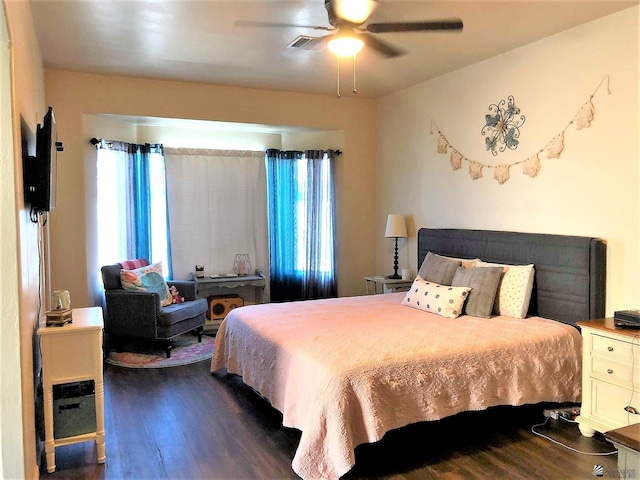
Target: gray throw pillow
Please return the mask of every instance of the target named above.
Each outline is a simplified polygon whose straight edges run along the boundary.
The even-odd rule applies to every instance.
[[[502,267],[476,267],[467,269],[463,268],[458,268],[453,278],[451,285],[458,287],[471,287],[467,301],[464,307],[464,313],[475,317],[490,318],[492,312],[496,294],[503,272]]]
[[[420,277],[429,282],[450,286],[456,272],[461,265],[461,261],[451,259],[435,254],[428,252],[420,268],[418,273]]]

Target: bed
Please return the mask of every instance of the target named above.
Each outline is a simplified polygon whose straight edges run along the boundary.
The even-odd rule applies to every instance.
[[[482,317],[464,313],[482,287],[448,286],[418,278],[410,292],[242,307],[229,313],[218,331],[211,369],[212,373],[237,375],[283,414],[283,424],[303,432],[291,467],[303,479],[337,479],[354,467],[354,448],[360,444],[378,441],[386,432],[416,422],[437,420],[464,411],[480,410],[499,405],[520,405],[544,402],[579,402],[581,393],[581,337],[575,321],[604,317],[606,244],[600,239],[586,237],[456,229],[420,229],[418,233],[418,262],[421,276],[434,276],[433,260],[447,267],[458,261],[454,281],[472,273],[501,271],[498,290],[491,299],[490,314]],[[509,303],[497,304],[510,267],[514,273],[532,265],[535,272],[529,287],[530,297],[521,318],[504,314]],[[467,297],[452,314],[434,313],[434,304],[420,291],[421,307],[416,306],[418,288],[438,298],[444,290]]]

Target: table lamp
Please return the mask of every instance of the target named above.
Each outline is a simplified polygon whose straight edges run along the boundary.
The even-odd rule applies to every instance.
[[[394,274],[388,276],[389,279],[401,279],[401,275],[398,274],[398,238],[408,238],[406,223],[404,215],[400,214],[389,214],[388,216],[385,233],[385,238],[395,238],[394,270]]]

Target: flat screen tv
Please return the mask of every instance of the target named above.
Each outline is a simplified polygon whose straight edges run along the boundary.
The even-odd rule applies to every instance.
[[[49,107],[42,124],[38,124],[36,138],[36,155],[26,157],[24,168],[24,179],[25,199],[31,206],[32,213],[48,212],[54,209],[56,205],[57,171],[57,152],[63,151],[63,144],[57,140],[56,122],[52,107]]]

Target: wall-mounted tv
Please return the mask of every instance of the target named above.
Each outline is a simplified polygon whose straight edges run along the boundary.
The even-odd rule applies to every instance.
[[[43,118],[43,123],[38,125],[36,137],[36,156],[25,156],[23,177],[24,183],[25,201],[31,205],[32,214],[52,211],[56,205],[57,173],[57,152],[63,151],[63,144],[57,140],[56,120],[51,106]]]

